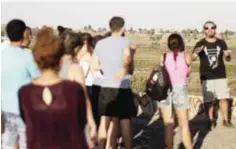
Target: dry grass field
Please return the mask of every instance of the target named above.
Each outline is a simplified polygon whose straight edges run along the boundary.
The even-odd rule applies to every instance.
[[[220,118],[218,122],[217,128],[213,131],[209,131],[206,127],[207,125],[207,121],[204,114],[197,115],[193,112],[193,116],[190,121],[190,129],[193,142],[194,146],[194,149],[235,149],[235,141],[236,133],[235,129],[228,129],[222,126]],[[149,37],[145,36],[139,36],[134,37],[129,35],[128,38],[138,45],[137,52],[135,56],[135,71],[133,76],[132,85],[134,90],[140,92],[144,91],[146,80],[151,72],[152,68],[159,62],[160,55],[162,55],[167,48],[166,42],[168,36],[165,36],[165,39],[160,39],[162,40],[157,43],[160,44],[156,47],[152,47],[153,43],[149,39]],[[133,119],[134,131],[134,149],[165,149],[164,138],[164,127],[162,122],[159,118],[159,113],[157,112],[154,116],[148,117],[142,116],[144,112],[149,113],[155,112],[151,105],[156,105],[151,102],[153,104],[148,104],[148,106],[141,108],[141,115],[138,117]],[[229,40],[226,40],[228,46],[233,52],[233,58],[231,62],[226,62],[227,72],[231,94],[232,96],[236,97],[236,37],[234,37]],[[191,75],[189,79],[189,83],[188,88],[189,94],[193,96],[192,102],[201,96],[201,88],[199,76],[199,60],[194,62],[192,66],[192,71]],[[184,148],[182,145],[180,129],[176,126],[174,136],[174,149],[180,149]],[[187,52],[191,52],[193,47],[197,40],[191,40],[187,39],[185,42],[187,47]],[[189,113],[191,115],[192,110],[194,111],[196,107],[191,105]],[[232,122],[236,124],[236,119],[234,118]]]
[[[166,42],[168,37],[171,33],[158,33],[151,35],[147,33],[138,33],[138,32],[131,34],[129,31],[126,35],[131,41],[137,45],[137,51],[135,57],[135,70],[132,81],[133,91],[140,92],[144,91],[146,80],[154,66],[159,62],[159,57],[164,53],[167,48]],[[231,90],[231,94],[236,97],[236,51],[235,53],[236,47],[236,34],[227,37],[226,44],[227,42],[229,49],[233,50],[233,60],[230,62],[226,62],[228,79],[229,79],[229,85]],[[201,89],[199,77],[199,61],[195,61],[192,66],[192,71],[191,75],[189,79],[189,94],[200,95],[201,93]],[[199,33],[195,34],[192,30],[191,34],[184,36],[182,32],[182,34],[185,40],[186,50],[191,53],[193,47],[197,41],[204,37]],[[97,32],[91,31],[79,30],[75,32],[89,32],[93,35],[97,35],[99,34],[103,36],[104,32]],[[35,29],[32,29],[34,34],[36,34]],[[2,25],[2,29],[4,29],[5,25]],[[221,37],[220,33],[218,36]]]
[[[167,48],[166,41],[168,36],[164,36],[165,39],[163,39],[159,40],[159,46],[153,47],[153,43],[152,42],[148,36],[135,36],[137,37],[132,36],[128,36],[129,39],[136,44],[137,44],[137,51],[135,57],[135,72],[134,72],[132,85],[134,90],[137,91],[144,91],[145,85],[146,80],[150,73],[153,67],[157,64],[158,64],[160,55],[164,53]],[[236,52],[234,52],[236,49],[236,37],[235,37],[225,41],[227,42],[229,49],[233,50],[233,58],[231,62],[225,62],[227,69],[227,74],[229,81],[229,85],[231,90],[231,94],[236,97]],[[199,60],[198,60],[193,63],[192,67],[192,71],[191,75],[189,79],[189,92],[190,94],[199,95],[201,94],[201,88],[199,76]],[[187,40],[185,41],[187,49],[186,48],[187,52],[191,52],[194,45],[197,41],[198,40],[193,40],[189,41]]]

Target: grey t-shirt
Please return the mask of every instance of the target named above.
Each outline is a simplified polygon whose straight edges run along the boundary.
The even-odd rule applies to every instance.
[[[131,77],[130,75],[124,76],[126,77],[122,80],[117,80],[115,79],[115,75],[122,69],[123,65],[123,48],[126,46],[130,46],[131,43],[127,38],[123,37],[115,37],[111,36],[99,41],[96,45],[95,49],[94,50],[94,55],[97,56],[101,64],[102,72],[103,70],[103,75],[102,77],[98,77],[94,79],[94,84],[99,85],[103,87],[120,88],[130,88],[131,86],[131,80],[130,82]]]

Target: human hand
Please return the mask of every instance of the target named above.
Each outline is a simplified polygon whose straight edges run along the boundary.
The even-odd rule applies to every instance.
[[[196,52],[197,56],[204,48],[203,44],[201,47],[197,47],[194,51],[195,54]]]
[[[90,124],[89,127],[89,140],[90,140],[88,144],[89,144],[89,148],[92,149],[96,146],[97,140],[97,129],[96,124]]]

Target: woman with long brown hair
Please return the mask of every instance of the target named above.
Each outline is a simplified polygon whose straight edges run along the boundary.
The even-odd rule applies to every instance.
[[[61,60],[61,69],[58,75],[62,77],[62,78],[67,79],[78,82],[82,85],[85,91],[87,112],[87,118],[89,130],[89,133],[87,137],[89,137],[88,140],[90,148],[93,148],[95,144],[93,143],[96,142],[97,128],[93,115],[92,108],[89,95],[85,83],[86,83],[85,76],[83,69],[79,64],[78,66],[79,63],[76,58],[76,53],[81,52],[79,51],[84,51],[84,44],[80,34],[75,33],[70,31],[71,32],[66,32],[63,36],[64,53]],[[87,133],[87,128],[86,130],[86,135]]]
[[[173,33],[168,38],[168,50],[165,55],[161,57],[161,65],[165,66],[166,69],[169,75],[171,86],[172,86],[168,93],[167,99],[160,102],[159,105],[163,119],[165,127],[165,141],[167,149],[173,149],[173,139],[174,117],[172,113],[172,109],[174,108],[177,115],[178,125],[179,123],[183,143],[186,149],[193,149],[192,145],[190,131],[188,121],[188,116],[189,100],[187,96],[187,79],[190,73],[191,67],[191,56],[185,52],[185,47],[183,38],[179,34]]]
[[[85,78],[85,84],[87,88],[90,99],[91,99],[92,95],[92,88],[93,78],[92,73],[93,69],[91,61],[92,61],[93,42],[93,37],[88,33],[82,33],[81,35],[81,39],[83,43],[83,47],[80,51],[76,51],[76,59],[81,67],[83,68],[83,70]]]
[[[95,119],[97,125],[99,125],[98,105],[98,100],[97,95],[93,94],[93,90],[95,92],[97,92],[98,88],[95,86],[93,86],[94,77],[102,76],[98,60],[96,65],[94,62],[93,52],[94,44],[94,39],[91,34],[87,33],[82,33],[81,35],[81,39],[83,43],[83,46],[81,50],[80,51],[76,51],[76,59],[79,65],[80,66],[82,67],[85,78],[85,84],[87,88],[88,94],[91,101],[93,111],[93,115]]]

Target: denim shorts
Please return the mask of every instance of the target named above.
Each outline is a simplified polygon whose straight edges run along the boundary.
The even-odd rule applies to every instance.
[[[181,86],[173,86],[171,90],[168,91],[168,94],[167,99],[163,100],[158,103],[158,107],[161,108],[165,108],[172,107],[176,109],[185,109],[189,108],[189,100],[187,94],[187,86],[185,85]]]
[[[3,111],[3,116],[5,124],[5,129],[3,134],[2,135],[2,147],[5,148],[14,148],[19,142],[19,148],[22,149],[26,149],[26,130],[25,125],[23,121],[20,116],[12,113],[4,112]]]

